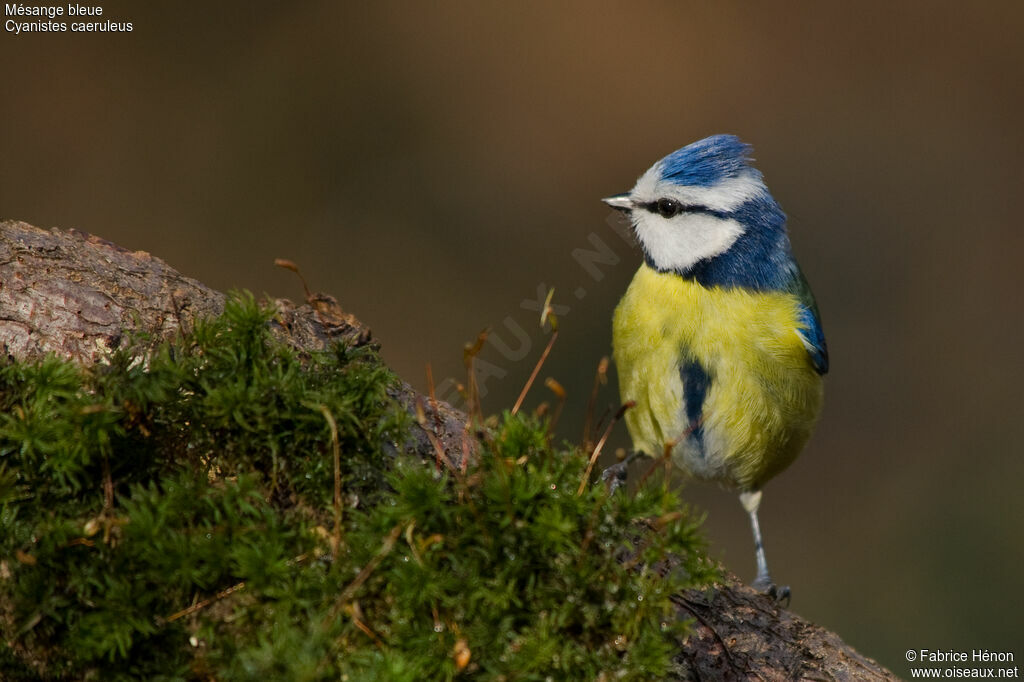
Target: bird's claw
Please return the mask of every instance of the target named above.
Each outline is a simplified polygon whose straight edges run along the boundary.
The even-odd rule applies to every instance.
[[[777,586],[767,577],[760,577],[753,582],[752,587],[770,598],[775,602],[785,607],[789,606],[791,599],[791,591],[789,586]]]
[[[628,468],[629,460],[627,459],[606,468],[602,473],[601,478],[609,488],[609,494],[613,493],[626,482],[628,475]]]
[[[768,596],[772,598],[776,603],[784,607],[788,608],[791,601],[791,591],[789,586],[781,586],[771,585],[767,591]]]

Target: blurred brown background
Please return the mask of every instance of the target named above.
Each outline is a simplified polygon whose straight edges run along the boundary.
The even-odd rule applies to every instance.
[[[461,346],[487,325],[508,348],[486,347],[485,410],[509,407],[546,341],[530,308],[549,285],[564,306],[561,337],[542,375],[558,377],[570,395],[560,431],[578,441],[594,366],[610,350],[610,315],[640,258],[611,228],[600,197],[626,190],[656,158],[707,134],[732,131],[755,145],[758,164],[789,217],[793,242],[821,304],[832,360],[825,414],[805,456],[767,488],[762,517],[775,577],[794,586],[794,607],[907,677],[906,649],[1007,650],[1024,657],[1020,568],[1024,563],[1022,349],[1021,107],[1024,96],[1024,5],[1017,2],[957,3],[458,3],[104,2],[104,18],[134,22],[132,34],[0,35],[0,217],[92,232],[128,247],[151,252],[209,285],[300,298],[295,277],[271,266],[275,256],[296,260],[315,289],[330,292],[372,327],[394,369],[422,389],[428,361],[437,378],[462,377]],[[707,529],[715,554],[743,577],[753,577],[753,556],[746,519],[732,494],[694,485],[687,494],[709,513]],[[605,263],[585,264],[603,243]],[[616,400],[614,384],[602,395],[602,406]],[[550,396],[539,384],[529,405]]]

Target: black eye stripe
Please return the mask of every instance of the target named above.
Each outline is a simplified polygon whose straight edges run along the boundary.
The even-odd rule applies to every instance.
[[[725,212],[712,209],[704,205],[697,204],[691,205],[685,205],[673,199],[665,198],[639,204],[639,207],[653,213],[659,214],[665,217],[671,217],[683,213],[705,214],[720,217],[726,217]],[[666,208],[665,204],[669,202],[674,205],[671,210],[663,210]]]

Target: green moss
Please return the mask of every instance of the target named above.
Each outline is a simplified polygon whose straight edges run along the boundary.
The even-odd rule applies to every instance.
[[[666,672],[683,624],[673,622],[670,594],[711,578],[694,523],[664,486],[608,497],[599,484],[577,495],[586,459],[571,447],[553,447],[544,422],[505,414],[485,439],[474,443],[477,455],[466,472],[438,472],[435,465],[402,453],[410,420],[386,395],[395,380],[372,351],[338,345],[327,352],[301,355],[270,339],[267,312],[246,295],[233,296],[224,315],[169,343],[139,339],[103,365],[88,369],[52,358],[33,363],[8,362],[0,371],[0,679],[434,680],[458,677],[489,680],[652,679]],[[341,452],[343,526],[335,528],[333,450]]]

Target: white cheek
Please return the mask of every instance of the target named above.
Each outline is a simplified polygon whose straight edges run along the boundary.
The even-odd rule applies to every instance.
[[[659,270],[686,270],[698,262],[721,254],[728,250],[744,231],[742,225],[738,221],[702,214],[685,214],[669,219],[642,210],[633,212],[636,234]]]

